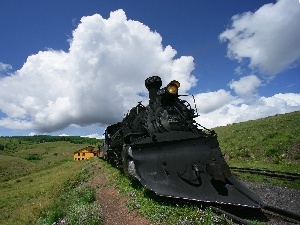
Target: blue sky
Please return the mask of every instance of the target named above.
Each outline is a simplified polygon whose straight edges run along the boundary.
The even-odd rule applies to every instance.
[[[181,92],[195,95],[199,116],[196,121],[209,128],[293,111],[300,110],[299,60],[300,56],[300,4],[297,0],[264,1],[260,0],[242,1],[201,1],[197,0],[185,1],[102,1],[98,0],[76,1],[33,1],[10,0],[1,3],[0,14],[1,35],[0,40],[0,136],[27,135],[31,133],[58,135],[101,135],[106,126],[121,119],[124,113],[138,101],[147,104],[147,98],[139,93],[146,93],[143,82],[148,76],[157,75],[161,76],[165,85],[174,78],[181,82]]]

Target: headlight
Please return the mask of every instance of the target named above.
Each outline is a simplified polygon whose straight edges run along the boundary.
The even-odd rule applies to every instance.
[[[180,83],[178,81],[174,80],[170,82],[167,86],[167,91],[171,94],[178,94],[178,90],[180,86]]]

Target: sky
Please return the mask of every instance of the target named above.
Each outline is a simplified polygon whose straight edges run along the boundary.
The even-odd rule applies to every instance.
[[[194,96],[195,105],[192,96],[186,98],[200,115],[196,121],[207,128],[211,128],[300,110],[300,5],[298,0],[254,0],[244,1],[192,0],[188,1],[170,0],[72,0],[33,0],[29,1],[17,0],[1,1],[0,16],[0,136],[12,136],[41,134],[54,135],[71,135],[93,137],[101,137],[105,128],[109,125],[121,121],[125,113],[142,100],[143,105],[148,105],[148,94],[143,82],[147,77],[156,75],[162,78],[164,86],[174,79],[181,83],[179,94],[189,94]]]

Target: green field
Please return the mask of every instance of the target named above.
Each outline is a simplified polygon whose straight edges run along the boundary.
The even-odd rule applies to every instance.
[[[234,124],[222,127],[218,127],[214,129],[217,133],[221,148],[228,162],[234,164],[252,165],[256,167],[266,167],[277,168],[280,170],[285,170],[299,172],[300,158],[300,111],[279,115],[257,120]]]
[[[66,218],[74,224],[101,224],[102,218],[100,214],[101,210],[95,202],[95,191],[87,185],[90,178],[96,175],[96,167],[102,167],[104,172],[109,179],[109,185],[119,189],[121,194],[129,198],[127,205],[130,210],[136,210],[140,214],[144,216],[154,223],[161,224],[187,223],[200,224],[211,224],[212,219],[217,224],[231,224],[231,222],[215,216],[209,209],[202,210],[199,205],[168,200],[155,196],[137,182],[125,177],[121,171],[96,158],[80,162],[73,161],[73,152],[89,145],[96,147],[101,144],[97,139],[82,139],[78,137],[63,137],[37,136],[35,137],[0,137],[0,207],[1,211],[0,218],[0,225],[51,224],[62,218]],[[263,168],[275,170],[294,172],[300,172],[300,111],[256,120],[213,129],[217,132],[221,148],[227,162],[232,166]],[[261,182],[266,179],[259,176],[236,174],[242,179]],[[286,186],[290,185],[281,180],[272,180],[268,182]],[[300,188],[299,181],[292,184],[296,188]]]
[[[217,134],[221,149],[228,164],[231,166],[261,168],[278,171],[293,172],[300,173],[300,111],[278,115],[256,120],[239,123],[221,127],[214,128]],[[300,180],[292,182],[272,178],[266,180],[270,183],[300,189]],[[248,174],[236,173],[237,176],[244,180],[255,181],[261,182],[267,179],[263,176],[255,176]]]
[[[47,215],[47,209],[54,204],[54,199],[58,199],[62,196],[69,195],[78,186],[71,188],[79,179],[83,181],[88,178],[89,173],[85,174],[80,173],[85,167],[90,166],[91,161],[83,162],[73,162],[73,152],[87,146],[90,142],[79,144],[72,143],[68,141],[62,141],[54,137],[51,142],[46,142],[45,138],[37,137],[36,138],[30,137],[0,137],[0,182],[0,210],[1,208],[0,221],[0,225],[12,225],[37,224],[39,217],[44,218],[44,224],[51,224],[57,220],[59,216],[64,216],[62,208],[56,215]],[[67,208],[75,205],[69,202]],[[74,202],[78,201],[73,197]]]

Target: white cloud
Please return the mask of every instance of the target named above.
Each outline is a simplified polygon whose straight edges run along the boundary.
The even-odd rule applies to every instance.
[[[224,42],[228,42],[227,57],[238,60],[241,64],[235,69],[235,73],[241,75],[246,71],[243,67],[244,63],[249,62],[250,69],[258,69],[261,73],[271,75],[276,75],[284,70],[296,66],[300,58],[300,44],[299,40],[300,32],[300,8],[297,0],[280,0],[273,4],[266,4],[254,12],[248,12],[233,16],[231,27],[219,35],[219,39]],[[285,113],[300,110],[300,94],[291,93],[279,94],[269,97],[263,97],[258,95],[257,88],[262,86],[262,81],[255,75],[243,76],[238,80],[232,80],[228,85],[239,97],[232,98],[231,101],[198,118],[197,121],[210,128],[223,125],[266,117],[272,115]],[[271,77],[264,77],[262,78],[267,80]],[[219,100],[215,99],[216,103]]]
[[[37,134],[35,132],[31,132],[27,135],[30,136],[35,136]]]
[[[0,119],[0,126],[5,127],[11,129],[21,129],[25,130],[30,129],[35,129],[32,123],[29,121],[24,120],[15,118],[5,117]]]
[[[82,18],[71,39],[69,51],[59,51],[51,49],[29,56],[21,69],[11,74],[0,78],[0,110],[6,115],[0,119],[0,127],[15,129],[28,129],[46,133],[61,130],[69,126],[87,126],[93,124],[104,126],[121,120],[124,113],[139,101],[144,101],[147,105],[147,96],[140,93],[147,93],[144,82],[147,77],[157,75],[161,77],[164,86],[173,79],[177,80],[181,83],[180,92],[185,94],[196,84],[197,80],[191,73],[194,68],[193,58],[189,56],[183,56],[175,59],[176,51],[170,46],[162,47],[162,37],[157,33],[152,31],[145,25],[137,21],[128,20],[123,10],[119,10],[111,13],[109,19],[104,19],[99,14]],[[223,89],[216,91],[196,94],[195,99],[200,115],[197,121],[208,128],[283,113],[300,110],[300,94],[278,94],[268,98],[256,96],[256,90],[262,84],[256,75],[251,75],[232,82],[228,85],[240,96],[238,97]],[[244,40],[234,37],[240,25],[234,25],[237,30],[225,31],[223,37],[230,41],[229,49],[237,59],[250,58],[252,65],[267,70],[272,70],[267,63],[280,61],[279,56],[290,58],[289,48],[285,49],[281,47],[275,51],[283,50],[283,54],[274,55],[270,62],[262,61],[256,64],[257,57],[250,52],[246,55],[243,48],[239,49],[239,55],[234,50]],[[235,19],[234,23],[242,22],[246,18],[254,20],[257,12],[253,14],[245,14]],[[266,53],[271,54],[268,46],[256,45],[253,51],[263,49]],[[282,0],[274,5],[267,5],[271,17],[273,9],[283,2]],[[257,30],[258,36],[263,36],[263,31]],[[101,137],[96,133],[86,137]],[[246,99],[256,97],[250,104]],[[255,39],[248,39],[256,43],[260,43]],[[273,47],[277,44],[283,44],[280,42],[274,42]],[[245,28],[249,25],[246,19]],[[284,63],[284,69],[289,64]],[[242,71],[241,66],[237,71]]]
[[[8,71],[12,69],[12,66],[11,65],[0,62],[0,75],[7,72]]]
[[[83,17],[80,24],[73,32],[73,36],[70,42],[70,47],[68,52],[53,50],[41,51],[34,55],[29,56],[22,68],[9,76],[0,78],[0,110],[7,116],[0,119],[0,126],[13,129],[34,129],[42,133],[60,130],[72,124],[83,126],[94,124],[104,125],[113,123],[121,120],[123,113],[139,101],[146,100],[146,97],[141,97],[138,93],[146,92],[143,81],[148,77],[154,75],[161,76],[164,84],[174,79],[181,80],[181,92],[185,92],[195,85],[197,80],[191,73],[194,68],[193,58],[189,56],[175,58],[176,52],[171,46],[163,47],[161,35],[152,31],[145,25],[137,21],[128,20],[123,10],[118,10],[111,13],[109,18],[105,19],[98,15]]]
[[[261,72],[274,75],[290,67],[292,67],[299,62],[300,56],[300,43],[299,39],[300,33],[300,9],[298,0],[280,0],[273,4],[265,4],[254,13],[249,12],[233,16],[231,27],[222,33],[221,33],[219,37],[221,41],[226,42],[228,41],[228,50],[227,55],[231,58],[240,61],[244,59],[250,59],[249,67],[254,68],[258,68]]]
[[[257,91],[256,90],[260,85],[261,87],[261,82],[257,76],[253,75],[248,75],[250,76],[246,76],[239,79],[241,80],[236,81],[232,80],[229,84],[230,88],[234,90],[236,94],[244,98],[245,99],[249,99],[253,98],[256,94]]]
[[[196,119],[198,123],[208,128],[212,128],[218,126],[226,126],[224,125],[240,122],[262,118],[269,116],[291,112],[300,110],[300,94],[291,93],[281,94],[276,94],[271,97],[260,97],[250,104],[245,103],[242,98],[239,100],[235,99],[219,108],[209,113],[202,115]]]
[[[90,134],[85,136],[81,136],[81,137],[92,138],[100,139],[104,139],[104,137],[102,134],[101,136],[97,133],[93,133],[95,134]]]
[[[206,114],[215,110],[227,104],[233,100],[234,98],[235,97],[231,96],[230,92],[229,92],[222,89],[215,92],[200,93],[195,96],[195,100],[198,112],[198,113],[202,113]]]

